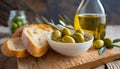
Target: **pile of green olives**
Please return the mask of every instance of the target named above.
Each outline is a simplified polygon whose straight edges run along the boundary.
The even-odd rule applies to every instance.
[[[69,43],[79,43],[84,42],[89,40],[89,38],[85,36],[84,35],[84,31],[81,29],[77,30],[73,33],[71,33],[71,30],[67,28],[62,29],[64,30],[57,30],[52,33],[51,38],[53,40],[58,42]]]
[[[106,38],[102,40],[100,39],[98,39],[93,42],[93,46],[98,49],[103,48],[101,47],[105,46],[109,48],[112,46],[113,42],[110,38]]]
[[[25,19],[23,19],[16,15],[16,17],[15,15],[11,22],[11,32],[14,33],[18,27],[22,26],[27,24],[27,20]]]

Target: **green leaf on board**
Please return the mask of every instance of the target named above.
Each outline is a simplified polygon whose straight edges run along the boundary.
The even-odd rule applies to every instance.
[[[120,48],[120,46],[118,45],[113,45],[111,46]]]
[[[114,47],[113,45],[109,46],[106,46],[106,48],[110,49]]]
[[[120,42],[120,38],[116,39],[114,39],[113,42],[114,43]]]
[[[104,47],[100,48],[99,52],[98,50],[99,55],[102,55],[105,51],[106,50],[106,46],[102,46]]]

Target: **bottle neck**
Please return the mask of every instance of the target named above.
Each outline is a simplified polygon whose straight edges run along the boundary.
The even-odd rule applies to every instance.
[[[82,0],[83,2],[87,1],[92,2],[96,2],[101,0]]]
[[[76,13],[92,13],[99,14],[97,13],[101,14],[105,14],[105,13],[102,3],[101,4],[100,0],[82,0],[82,2],[81,2],[79,7],[78,8]]]
[[[98,5],[101,6],[102,5],[100,1],[101,0],[82,0],[82,2],[81,3],[85,5],[89,5],[89,7],[93,7]]]

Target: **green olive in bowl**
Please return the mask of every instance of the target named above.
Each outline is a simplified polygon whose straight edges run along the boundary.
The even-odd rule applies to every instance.
[[[89,40],[85,42],[79,43],[69,43],[57,42],[53,40],[52,39],[51,35],[53,34],[48,35],[48,36],[47,40],[51,48],[57,52],[63,55],[68,56],[73,56],[71,57],[76,56],[78,56],[83,53],[87,51],[91,46],[94,38],[91,34],[87,33],[85,33],[85,36],[88,37]],[[71,40],[72,37],[71,36],[63,36],[65,40],[66,37],[68,37],[66,38],[70,37]],[[67,38],[67,40],[68,40],[68,39]],[[73,40],[73,42],[74,42],[74,41]]]
[[[76,33],[81,33],[83,36],[85,34],[83,30],[81,29],[77,30],[76,29]]]
[[[84,42],[84,36],[80,33],[75,33],[71,36],[76,40],[77,43]]]
[[[71,36],[65,36],[62,38],[62,42],[65,43],[75,43],[74,37],[73,39]]]
[[[62,33],[58,30],[56,31],[54,31],[51,36],[52,38],[52,40],[56,41],[60,41],[60,38],[62,38]]]
[[[62,34],[65,36],[69,35],[67,36],[71,35],[71,33],[69,29],[68,28],[64,28],[62,31]]]

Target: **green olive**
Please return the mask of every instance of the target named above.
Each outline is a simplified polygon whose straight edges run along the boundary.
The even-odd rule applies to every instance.
[[[63,36],[62,41],[64,43],[75,43],[74,37],[73,39],[71,36]]]
[[[62,34],[65,36],[69,35],[67,36],[71,35],[71,33],[69,29],[68,28],[64,28],[62,31]]]
[[[12,21],[15,22],[17,22],[19,19],[19,17],[17,16],[15,16]]]
[[[15,23],[12,23],[12,28],[15,29],[19,26]]]
[[[54,31],[51,36],[52,38],[52,40],[57,41],[59,41],[62,36],[62,33],[61,32],[57,30],[58,31]]]
[[[99,48],[103,47],[104,43],[104,41],[100,39],[96,40],[93,42],[93,45],[94,47],[99,49]]]
[[[60,42],[62,40],[59,38],[52,38],[53,41]]]
[[[24,25],[27,24],[27,20],[23,19],[20,19],[20,20]]]
[[[110,46],[114,43],[113,42],[110,38],[105,38],[104,41],[104,45],[109,46]]]
[[[80,33],[84,35],[85,34],[83,30],[81,29],[75,31],[78,33]]]
[[[15,16],[14,18],[15,20],[19,20],[19,16]]]
[[[90,39],[86,36],[84,36],[84,40],[87,41]]]
[[[24,24],[20,21],[17,22],[17,23],[19,27],[23,25]]]
[[[85,40],[83,35],[80,33],[75,33],[72,35],[74,39],[75,39],[77,43],[84,42],[84,40]]]

